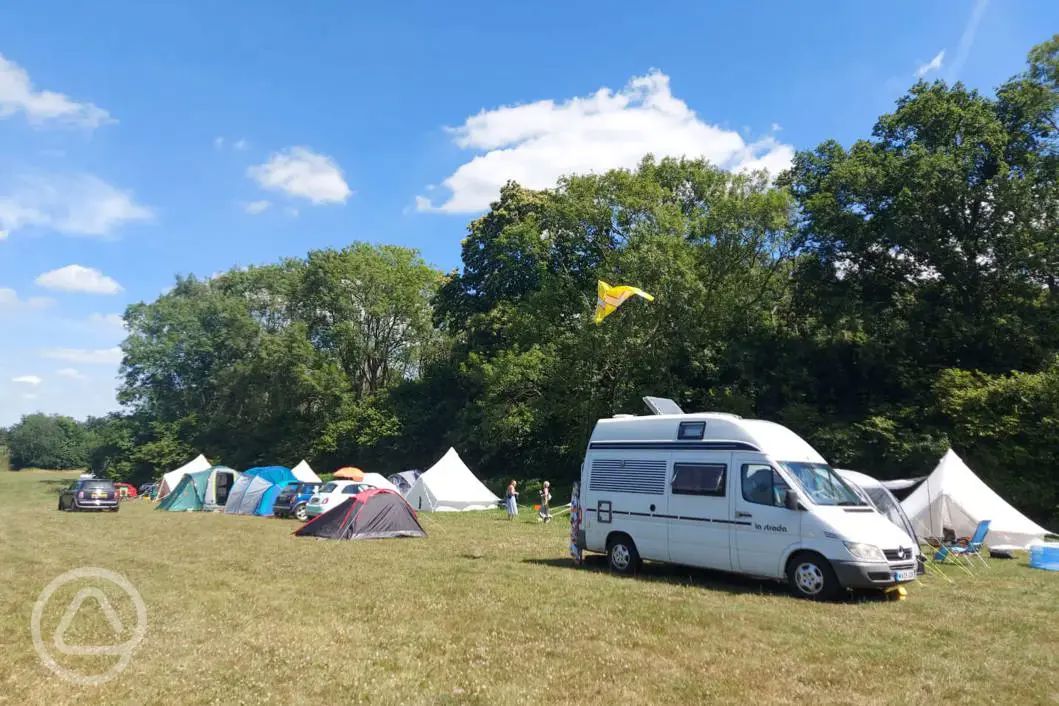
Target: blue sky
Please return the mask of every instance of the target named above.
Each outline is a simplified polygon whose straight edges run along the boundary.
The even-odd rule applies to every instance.
[[[847,3],[565,3],[543,4],[414,2],[361,8],[347,2],[62,2],[7,0],[0,8],[0,331],[0,426],[34,410],[83,416],[113,410],[121,313],[130,302],[155,299],[179,273],[201,275],[362,240],[416,246],[436,267],[456,268],[466,224],[509,177],[542,188],[562,173],[632,165],[643,152],[704,155],[729,168],[782,168],[793,152],[832,137],[846,143],[869,134],[872,124],[917,77],[956,79],[987,92],[1022,68],[1027,50],[1059,25],[1059,2],[937,2]]]

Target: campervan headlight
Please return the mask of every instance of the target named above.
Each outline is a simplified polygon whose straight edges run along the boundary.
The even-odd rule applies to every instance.
[[[859,560],[885,562],[886,560],[885,555],[879,547],[871,544],[852,542],[844,542],[845,546],[853,557]]]

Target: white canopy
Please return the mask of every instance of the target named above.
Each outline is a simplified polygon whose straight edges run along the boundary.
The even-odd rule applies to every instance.
[[[980,520],[991,520],[986,540],[990,546],[1023,548],[1050,533],[1035,523],[1009,504],[978,478],[956,453],[949,449],[932,473],[902,504],[919,537],[941,537],[945,528],[952,528],[958,536],[972,536]]]
[[[291,471],[296,479],[302,482],[313,483],[318,483],[322,482],[318,475],[313,470],[303,458]]]
[[[375,488],[390,490],[400,494],[400,490],[390,481],[380,474],[376,473],[365,473],[361,483],[368,485]]]
[[[204,455],[200,454],[195,458],[184,465],[163,475],[163,479],[157,495],[158,499],[164,498],[169,493],[173,491],[179,483],[182,477],[187,474],[207,470],[213,467],[211,463]]]
[[[481,510],[495,508],[499,500],[467,467],[454,449],[450,448],[438,462],[419,477],[405,496],[410,505],[416,510],[429,511],[450,511]]]

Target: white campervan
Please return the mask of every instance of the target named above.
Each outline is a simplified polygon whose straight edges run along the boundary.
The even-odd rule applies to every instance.
[[[808,443],[780,424],[719,413],[679,413],[637,417],[623,414],[596,423],[582,468],[579,501],[583,514],[579,544],[586,550],[608,554],[610,566],[618,572],[632,572],[646,559],[787,580],[796,594],[811,598],[835,596],[842,588],[884,588],[915,579],[917,550],[911,538],[853,492]],[[673,402],[668,409],[680,411]]]

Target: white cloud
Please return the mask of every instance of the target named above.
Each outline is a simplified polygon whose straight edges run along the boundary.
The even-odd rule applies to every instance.
[[[772,122],[770,126],[770,130],[773,132],[778,132],[783,130],[781,129],[783,129],[781,124],[777,122]]]
[[[300,213],[299,209],[292,207],[287,207],[285,210],[286,215],[292,218],[297,218]]]
[[[945,53],[944,49],[937,53],[930,61],[919,66],[916,71],[915,74],[917,78],[923,78],[926,74],[940,70],[943,64]]]
[[[36,386],[40,385],[43,381],[39,376],[33,375],[23,375],[14,377],[11,381],[15,383],[28,384],[26,385]]]
[[[38,398],[38,395],[34,393],[24,393],[22,396],[23,399],[30,400],[34,400]]]
[[[976,0],[960,38],[956,51],[956,55],[950,66],[948,73],[951,79],[955,80],[959,75],[969,55],[975,41],[977,31],[988,5],[988,0]]]
[[[125,324],[122,315],[115,313],[106,314],[94,313],[88,317],[89,323],[95,328],[107,331],[125,331]]]
[[[0,119],[22,112],[31,124],[40,125],[50,122],[63,123],[93,129],[105,123],[114,122],[107,111],[87,102],[78,102],[58,92],[35,89],[27,72],[16,64],[0,55]]]
[[[249,167],[247,174],[263,188],[286,193],[290,196],[306,199],[316,205],[328,203],[344,203],[352,193],[344,179],[341,169],[330,157],[316,153],[304,147],[291,147],[272,155],[266,163]]]
[[[704,157],[717,166],[734,170],[765,168],[778,171],[788,167],[795,150],[771,137],[748,144],[738,132],[704,122],[685,102],[671,94],[669,77],[657,70],[634,78],[619,92],[603,87],[590,96],[560,101],[548,100],[481,111],[450,131],[457,146],[479,152],[442,182],[452,194],[438,205],[424,196],[415,199],[418,210],[457,213],[485,210],[506,181],[514,180],[531,189],[553,187],[560,176],[573,173],[600,172],[614,168],[633,168],[648,152],[658,157]]]
[[[268,209],[272,204],[267,200],[258,200],[243,204],[243,208],[246,213],[253,215],[257,215],[262,213]]]
[[[95,294],[116,294],[124,290],[118,282],[96,269],[73,264],[44,273],[36,278],[35,283],[46,288],[70,292],[81,292]]]
[[[66,378],[76,380],[82,380],[87,379],[86,376],[79,371],[73,368],[62,368],[56,371],[56,375]]]
[[[0,241],[4,240],[9,236],[9,232],[6,230],[0,229]]]
[[[14,289],[0,287],[0,311],[7,311],[19,309],[31,309],[36,310],[45,308],[54,304],[54,300],[44,297],[33,297],[24,300],[19,297]]]
[[[112,365],[119,364],[122,359],[122,350],[117,346],[111,348],[97,349],[57,348],[42,351],[43,357],[75,363],[95,365]]]
[[[234,142],[232,146],[234,150],[243,151],[247,149],[249,145],[246,139],[241,138]]]
[[[15,182],[0,186],[0,228],[9,232],[26,227],[48,228],[67,234],[93,236],[106,236],[127,223],[149,220],[154,216],[149,209],[135,202],[130,192],[122,191],[91,174],[59,174],[40,176],[23,176]]]

